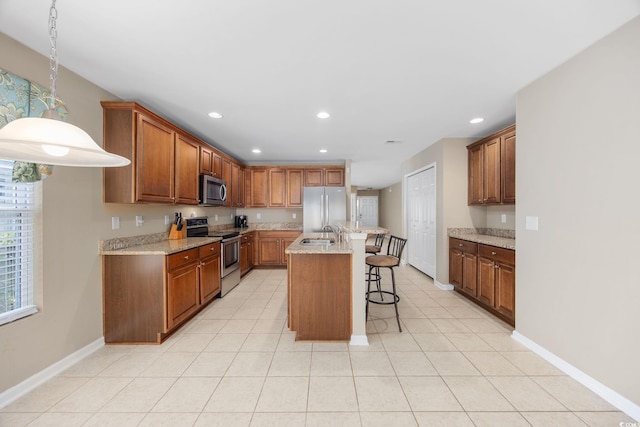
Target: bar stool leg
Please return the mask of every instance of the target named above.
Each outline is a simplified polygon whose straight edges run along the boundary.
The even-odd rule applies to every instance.
[[[365,322],[368,318],[369,296],[370,290],[371,281],[371,277],[373,266],[370,265],[369,268],[367,283],[366,301],[365,318]]]
[[[391,272],[392,280],[393,296],[394,302],[394,306],[396,314],[397,323],[399,328],[399,332],[403,332],[400,324],[398,308],[397,305],[398,299],[396,291],[395,277],[393,268],[390,268]]]

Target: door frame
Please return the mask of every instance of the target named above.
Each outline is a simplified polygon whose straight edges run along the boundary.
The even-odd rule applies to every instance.
[[[409,234],[408,213],[409,209],[408,208],[408,181],[409,177],[413,176],[432,168],[434,169],[434,186],[435,184],[434,194],[436,206],[435,212],[436,218],[436,249],[434,252],[434,278],[433,276],[434,283],[436,283],[437,271],[437,249],[438,229],[437,227],[438,213],[437,169],[437,162],[433,162],[410,172],[404,175],[402,183],[403,189],[403,202],[402,200],[403,212],[404,234],[408,239]],[[402,262],[404,264],[408,264],[408,253],[411,247],[407,246]]]

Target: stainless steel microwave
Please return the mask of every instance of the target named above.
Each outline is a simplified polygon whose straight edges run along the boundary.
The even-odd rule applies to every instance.
[[[200,177],[200,191],[199,193],[200,205],[209,206],[219,206],[225,204],[227,193],[226,184],[224,180],[207,175],[201,174]]]

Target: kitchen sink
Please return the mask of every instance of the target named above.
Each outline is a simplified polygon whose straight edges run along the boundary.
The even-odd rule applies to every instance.
[[[335,239],[329,238],[305,238],[300,241],[300,245],[309,246],[329,245],[333,245],[335,243]]]

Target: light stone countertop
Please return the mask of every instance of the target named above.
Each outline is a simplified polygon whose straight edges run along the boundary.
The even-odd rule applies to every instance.
[[[101,255],[168,255],[212,243],[220,241],[221,237],[189,237],[189,238],[174,240],[165,240],[157,242],[127,247],[120,249],[107,249],[100,252]]]
[[[285,254],[349,254],[353,253],[350,242],[338,242],[336,236],[332,233],[303,233],[289,246],[285,250]],[[313,245],[307,246],[300,243],[304,238],[328,238],[335,239],[337,243],[330,245]]]
[[[338,226],[341,226],[346,232],[353,233],[379,234],[388,234],[388,230],[384,228],[371,226],[359,221],[353,222],[347,221],[338,223]]]
[[[486,230],[481,230],[485,232],[478,232],[478,230],[465,228],[448,228],[448,236],[459,239],[493,246],[512,250],[516,250],[516,243],[515,238],[509,237],[498,236],[490,234],[485,234]]]

